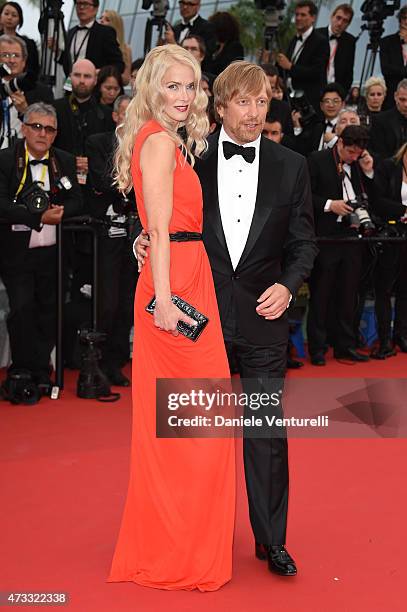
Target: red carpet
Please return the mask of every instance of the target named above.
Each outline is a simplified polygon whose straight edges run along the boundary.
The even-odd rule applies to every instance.
[[[69,592],[70,602],[66,609],[83,612],[126,611],[230,611],[269,610],[277,612],[376,612],[405,610],[403,578],[405,568],[407,459],[405,440],[386,439],[346,440],[291,439],[290,446],[291,490],[287,548],[297,561],[299,573],[296,578],[280,578],[269,573],[265,564],[254,559],[252,538],[248,520],[241,461],[241,441],[237,453],[239,481],[233,581],[216,593],[163,592],[128,584],[105,584],[117,534],[127,486],[131,412],[130,391],[124,391],[121,402],[110,404],[76,399],[75,376],[68,372],[65,390],[60,401],[43,400],[36,406],[15,406],[0,402],[1,434],[0,591]],[[307,366],[289,376],[370,377],[405,377],[407,354],[385,361],[353,366],[340,365],[331,360],[325,368]]]

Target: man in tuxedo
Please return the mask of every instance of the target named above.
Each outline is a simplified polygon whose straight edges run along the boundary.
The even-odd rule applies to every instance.
[[[382,38],[380,42],[380,58],[381,70],[385,79],[387,90],[387,95],[383,107],[388,109],[394,106],[394,94],[400,81],[407,78],[407,6],[405,5],[400,10],[398,14],[399,25],[399,32]]]
[[[26,74],[27,48],[24,38],[7,35],[0,35],[0,62],[8,73],[1,78],[0,89],[3,102],[0,106],[0,120],[1,124],[0,143],[0,148],[6,148],[12,145],[16,138],[21,137],[22,116],[30,104],[41,101],[48,103],[53,101],[53,94],[50,88],[33,80],[33,76]],[[9,88],[12,81],[12,89]]]
[[[272,94],[272,98],[269,105],[269,114],[277,118],[281,124],[283,132],[287,136],[293,136],[293,126],[290,106],[287,101],[278,99],[274,96],[278,85],[279,73],[278,69],[273,63],[260,64],[268,78],[270,85]]]
[[[329,42],[330,52],[328,63],[326,69],[326,79],[327,83],[335,82],[342,86],[346,95],[348,93],[353,82],[353,76],[356,42],[356,38],[346,31],[352,20],[354,13],[352,6],[348,4],[337,5],[331,15],[330,21],[330,25],[324,28],[319,28],[315,31],[322,35]]]
[[[191,36],[198,35],[204,40],[207,58],[211,58],[216,48],[216,38],[213,25],[207,20],[203,19],[199,14],[201,4],[201,0],[179,0],[180,13],[182,20],[172,28],[168,23],[166,24],[165,37],[165,43],[175,43],[182,44],[184,40],[187,36]],[[209,67],[205,65],[206,61],[205,58],[202,63],[202,68],[204,71]]]
[[[207,155],[195,165],[202,186],[204,207],[203,239],[212,270],[225,343],[230,362],[235,359],[241,376],[249,386],[247,393],[272,388],[284,378],[286,368],[288,337],[288,319],[286,311],[290,302],[310,272],[317,250],[314,233],[311,196],[307,167],[304,158],[262,136],[271,90],[267,77],[260,67],[245,61],[231,63],[217,78],[214,85],[215,107],[222,125],[221,132],[210,137]],[[255,540],[255,552],[259,559],[267,560],[270,571],[290,577],[297,573],[295,562],[285,549],[288,500],[288,454],[287,441],[284,431],[282,436],[244,439],[244,459],[250,518]],[[143,260],[148,242],[144,240],[144,247],[136,253]]]
[[[394,95],[395,107],[377,114],[373,115],[371,134],[371,147],[374,153],[385,159],[393,156],[407,139],[407,78],[404,78],[398,85]]]
[[[126,227],[127,213],[136,211],[136,206],[133,191],[125,200],[113,184],[112,173],[114,152],[117,143],[116,132],[107,132],[90,136],[87,142],[87,150],[89,157],[89,176],[91,191],[89,202],[90,213],[93,217],[105,220],[107,224],[106,230],[99,236],[99,261],[98,304],[99,308],[98,329],[106,334],[106,340],[101,346],[102,356],[101,367],[112,385],[129,386],[130,382],[120,369],[128,362],[130,346],[129,338],[133,320],[134,295],[137,278],[137,273],[128,235],[130,228]],[[113,119],[117,126],[123,124],[127,107],[131,99],[129,96],[123,95],[117,98],[114,104]],[[122,223],[122,227],[109,226],[110,222]]]
[[[327,330],[329,310],[335,289],[336,321],[336,334],[334,339],[334,357],[354,362],[368,361],[368,357],[356,351],[357,340],[354,327],[356,303],[363,263],[363,245],[358,243],[334,242],[338,238],[357,235],[356,229],[351,228],[344,220],[354,209],[347,203],[363,193],[372,194],[373,160],[367,151],[368,133],[366,127],[351,125],[344,128],[335,148],[312,153],[308,160],[311,178],[312,194],[317,235],[332,238],[333,243],[322,243],[310,279],[310,300],[307,329],[309,350],[312,365],[324,366],[327,343]]]
[[[329,58],[329,42],[313,29],[317,14],[317,8],[312,0],[301,0],[296,4],[295,13],[295,23],[297,34],[290,42],[286,54],[278,53],[276,60],[287,83],[287,87],[291,90],[302,90],[311,104],[318,110],[320,91],[326,81],[326,68]]]
[[[313,122],[303,129],[297,112],[293,116],[296,124],[295,131],[295,150],[305,155],[309,155],[312,152],[334,147],[337,140],[335,130],[339,111],[344,108],[345,100],[345,92],[340,84],[334,83],[330,83],[323,88],[320,98],[320,108],[322,115],[322,120]]]
[[[27,369],[36,383],[45,387],[50,387],[49,369],[50,353],[55,343],[56,323],[56,226],[61,222],[62,218],[80,213],[82,202],[81,194],[76,178],[75,161],[73,156],[52,146],[57,130],[57,119],[54,107],[41,103],[35,103],[25,111],[22,132],[24,138],[11,147],[0,152],[0,216],[8,221],[10,225],[0,225],[1,275],[8,294],[10,309],[7,323],[10,340],[12,363],[8,374]],[[38,180],[39,188],[48,193],[51,203],[47,209],[40,213],[30,212],[25,203],[29,188]]]
[[[62,64],[66,75],[70,74],[73,65],[77,60],[86,58],[92,62],[98,70],[107,65],[112,65],[116,67],[120,75],[124,69],[124,63],[122,54],[117,39],[115,30],[111,26],[102,25],[96,21],[96,17],[99,6],[99,0],[74,0],[79,24],[68,31],[67,36],[66,48],[63,52],[59,60]]]

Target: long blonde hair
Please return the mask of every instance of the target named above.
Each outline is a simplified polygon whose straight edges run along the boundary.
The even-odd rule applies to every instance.
[[[205,138],[209,131],[209,124],[206,112],[208,98],[200,86],[201,71],[197,60],[186,50],[176,44],[169,44],[164,46],[156,47],[149,52],[137,74],[134,97],[129,104],[126,113],[124,124],[118,127],[116,131],[118,142],[114,163],[114,177],[117,188],[124,193],[128,193],[132,189],[131,163],[132,153],[136,136],[140,129],[147,121],[154,119],[165,128],[177,146],[181,146],[185,156],[189,154],[194,162],[193,155],[198,156],[206,150],[207,144]],[[165,104],[163,82],[164,76],[168,68],[176,62],[189,66],[193,69],[196,94],[195,98],[191,105],[185,125],[187,140],[185,144],[171,124],[170,120],[163,110]]]
[[[124,29],[123,20],[121,16],[117,12],[113,10],[105,10],[104,13],[109,20],[109,24],[115,31],[117,40],[124,59],[125,57],[126,49],[126,45],[124,33]]]

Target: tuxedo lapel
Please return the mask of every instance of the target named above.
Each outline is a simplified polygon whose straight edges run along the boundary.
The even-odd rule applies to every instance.
[[[222,224],[219,206],[218,185],[217,174],[218,176],[218,148],[219,134],[211,139],[208,152],[202,162],[200,175],[204,194],[204,220],[205,226],[210,232],[214,232],[222,248],[228,253],[228,250]]]
[[[259,171],[257,193],[254,213],[248,237],[243,251],[237,267],[241,266],[250,253],[257,241],[278,199],[280,184],[282,178],[284,161],[278,158],[276,146],[275,148],[262,136],[260,147]]]

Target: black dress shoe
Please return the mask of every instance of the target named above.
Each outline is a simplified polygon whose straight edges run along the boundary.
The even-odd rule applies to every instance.
[[[379,347],[372,351],[370,356],[372,359],[383,360],[389,357],[396,355],[396,351],[393,346],[390,340],[380,342]]]
[[[334,356],[336,359],[357,362],[365,362],[369,361],[369,356],[357,352],[354,348],[350,348],[345,351],[339,352],[334,352]]]
[[[311,354],[310,361],[311,359],[311,364],[317,366],[325,366],[326,364],[326,360],[324,355],[321,351],[320,353],[316,353],[312,355]]]
[[[108,368],[110,369],[103,370],[112,386],[119,386],[126,387],[130,386],[130,381],[122,372],[119,368]]]
[[[287,360],[287,368],[290,369],[297,369],[303,367],[304,363],[300,361],[293,359],[290,357],[288,357]]]
[[[407,353],[407,339],[403,337],[395,337],[395,344],[400,348],[401,352]]]
[[[294,561],[285,548],[284,545],[264,545],[257,542],[256,541],[255,548],[256,557],[261,560],[268,560],[268,569],[272,572],[282,576],[295,576],[297,573],[297,569]]]

